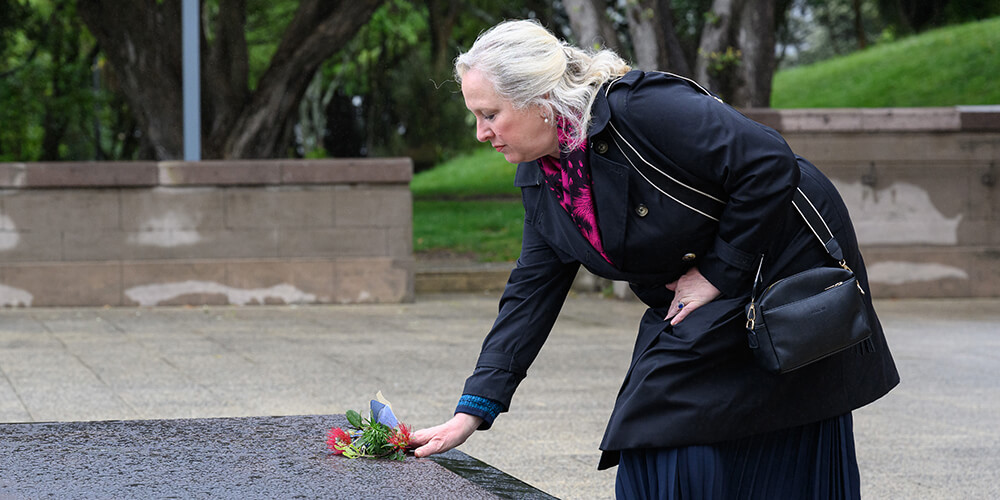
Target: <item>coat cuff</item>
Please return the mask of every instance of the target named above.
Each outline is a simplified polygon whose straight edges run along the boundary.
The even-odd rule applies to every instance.
[[[465,383],[463,394],[469,394],[479,396],[497,402],[504,408],[509,408],[512,397],[519,384],[524,378],[524,374],[517,374],[507,370],[479,365]]]
[[[455,411],[455,413],[464,413],[479,417],[483,420],[477,430],[486,430],[490,428],[498,415],[506,409],[498,402],[479,396],[469,394],[465,394],[460,399]]]

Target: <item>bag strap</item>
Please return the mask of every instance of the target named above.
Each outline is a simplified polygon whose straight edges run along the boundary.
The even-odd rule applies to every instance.
[[[793,197],[792,204],[796,210],[804,220],[806,224],[822,245],[829,255],[839,262],[844,260],[842,251],[837,241],[819,211],[800,188],[796,187]]]
[[[807,226],[829,255],[843,268],[852,273],[843,256],[843,251],[826,222],[815,206],[799,187],[796,187],[792,201],[792,205],[802,218]],[[753,284],[751,296],[751,306],[756,302],[758,286],[761,282],[761,274],[764,255],[762,255]],[[858,288],[861,294],[865,293],[858,282]]]

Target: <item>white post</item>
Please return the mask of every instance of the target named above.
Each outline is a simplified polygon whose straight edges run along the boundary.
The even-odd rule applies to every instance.
[[[200,11],[199,0],[183,0],[182,7],[182,38],[183,68],[183,111],[184,161],[201,161],[200,110],[200,83],[199,20]]]

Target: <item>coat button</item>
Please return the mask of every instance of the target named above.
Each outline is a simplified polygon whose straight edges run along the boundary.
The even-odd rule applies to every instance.
[[[636,214],[640,217],[645,217],[648,213],[649,211],[647,206],[643,204],[639,204],[635,209]]]
[[[682,261],[686,262],[690,262],[696,259],[697,255],[694,253],[687,253],[682,257]]]
[[[597,153],[602,155],[606,153],[608,150],[608,144],[604,141],[597,141],[594,145],[594,149]]]

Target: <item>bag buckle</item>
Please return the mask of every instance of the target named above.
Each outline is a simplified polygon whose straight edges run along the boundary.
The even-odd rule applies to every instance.
[[[751,331],[754,329],[756,315],[755,306],[752,302],[748,309],[747,315],[747,319],[746,328]]]
[[[853,274],[854,274],[852,269],[846,264],[846,260],[842,259],[841,261],[840,259],[839,265],[844,269]],[[866,295],[866,294],[860,285],[859,281],[855,280],[855,283],[861,295]]]

